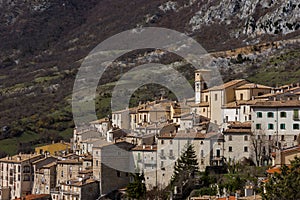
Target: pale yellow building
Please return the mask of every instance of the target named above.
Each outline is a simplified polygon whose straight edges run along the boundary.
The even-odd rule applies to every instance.
[[[62,141],[58,143],[53,143],[51,144],[38,147],[35,148],[35,152],[39,154],[41,154],[54,155],[52,156],[58,155],[67,154],[71,152],[71,144]]]

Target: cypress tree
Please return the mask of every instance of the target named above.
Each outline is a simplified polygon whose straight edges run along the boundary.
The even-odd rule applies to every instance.
[[[198,163],[195,151],[193,145],[186,145],[185,149],[182,153],[180,157],[176,162],[174,168],[174,172],[172,176],[171,183],[172,188],[175,186],[182,186],[186,184],[189,181],[194,178],[195,173],[199,171]]]

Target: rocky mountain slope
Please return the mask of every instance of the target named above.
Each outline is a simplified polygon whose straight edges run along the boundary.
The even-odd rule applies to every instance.
[[[68,130],[72,127],[72,117],[69,102],[75,76],[83,58],[98,44],[105,39],[122,31],[138,27],[156,26],[169,28],[185,33],[194,38],[209,52],[216,52],[263,43],[269,43],[296,38],[299,36],[300,3],[295,0],[265,0],[261,1],[255,0],[221,0],[179,0],[175,1],[159,0],[148,1],[144,0],[85,0],[0,0],[0,116],[1,138],[21,135],[25,132],[51,134]],[[243,74],[247,78],[254,76],[263,60],[263,56],[258,59],[250,58],[251,62],[236,63],[232,61],[237,58],[237,54],[218,58],[221,71],[228,76],[232,70],[237,74]],[[104,84],[118,79],[119,69],[109,69]],[[288,52],[299,49],[299,43],[291,45],[284,45]],[[275,57],[281,53],[280,48],[273,52]],[[253,54],[259,54],[264,55],[263,51],[253,51]],[[251,71],[247,66],[258,65]],[[108,111],[99,109],[100,115]],[[299,66],[296,61],[290,65]],[[108,100],[103,97],[99,102]],[[296,59],[299,54],[292,54]],[[186,74],[192,77],[192,72]],[[107,90],[102,95],[107,95]]]

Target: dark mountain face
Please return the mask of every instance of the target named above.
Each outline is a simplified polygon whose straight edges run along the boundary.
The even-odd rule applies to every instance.
[[[176,1],[156,0],[62,0],[37,0],[33,1],[15,0],[0,0],[0,115],[1,119],[0,126],[8,126],[13,122],[36,114],[42,116],[46,113],[63,107],[67,105],[66,97],[71,94],[74,79],[81,60],[99,43],[109,37],[122,31],[138,27],[153,26],[164,27],[183,32],[193,37],[209,51],[220,51],[257,43],[293,38],[299,35],[299,12],[300,6],[297,0],[284,1],[260,0],[233,1],[229,0],[219,1],[180,0]],[[113,80],[115,76],[107,78]]]

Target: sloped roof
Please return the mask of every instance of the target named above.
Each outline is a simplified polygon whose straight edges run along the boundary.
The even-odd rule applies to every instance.
[[[272,89],[272,87],[267,86],[259,84],[253,83],[247,83],[249,84],[245,84],[236,88],[236,90],[251,89]]]
[[[228,88],[241,83],[243,82],[247,83],[247,81],[243,79],[236,79],[238,80],[233,80],[218,86],[214,86],[214,87],[208,89],[209,91],[220,90]]]
[[[253,105],[251,106],[254,107],[300,107],[300,101],[298,100],[290,100],[288,101],[271,101],[257,102]]]

